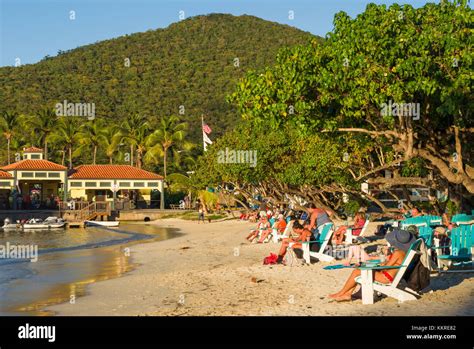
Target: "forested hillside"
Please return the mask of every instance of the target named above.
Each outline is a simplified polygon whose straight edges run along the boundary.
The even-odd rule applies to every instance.
[[[55,104],[61,101],[95,103],[97,117],[108,118],[117,123],[136,113],[146,116],[152,125],[164,116],[177,115],[190,124],[190,136],[192,141],[199,142],[201,113],[206,115],[206,120],[213,130],[213,138],[232,128],[239,118],[237,111],[225,99],[234,90],[237,82],[248,70],[261,69],[274,63],[279,48],[308,42],[314,36],[295,28],[263,20],[255,17],[213,14],[191,18],[173,24],[166,28],[133,34],[85,46],[66,52],[60,52],[54,57],[45,57],[40,63],[16,67],[0,67],[0,111],[16,112],[32,115],[45,108],[53,108]]]

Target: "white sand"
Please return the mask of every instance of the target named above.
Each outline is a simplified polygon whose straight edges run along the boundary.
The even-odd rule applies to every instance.
[[[330,302],[325,295],[338,291],[353,269],[323,270],[327,263],[320,262],[307,266],[266,266],[262,264],[263,258],[271,252],[277,252],[280,246],[272,243],[258,245],[245,243],[245,236],[255,224],[237,221],[228,221],[205,224],[175,219],[154,221],[157,226],[179,228],[185,235],[169,240],[131,246],[133,261],[140,264],[138,268],[122,277],[91,284],[89,295],[77,299],[75,304],[61,304],[47,308],[61,315],[314,315],[430,315],[474,315],[474,273],[452,274],[432,277],[431,287],[433,291],[424,295],[417,301],[400,304],[394,299],[385,298],[372,305],[362,305],[360,300],[343,303]],[[376,228],[371,224],[371,232]]]

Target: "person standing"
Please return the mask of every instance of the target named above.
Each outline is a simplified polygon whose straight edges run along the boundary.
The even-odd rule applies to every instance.
[[[205,223],[205,215],[204,208],[203,204],[201,204],[199,205],[198,214],[198,225],[202,220],[202,223]]]

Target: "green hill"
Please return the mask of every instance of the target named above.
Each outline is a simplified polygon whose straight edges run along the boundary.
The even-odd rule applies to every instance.
[[[191,123],[191,138],[197,143],[200,139],[200,114],[207,115],[206,121],[214,130],[213,137],[220,135],[233,126],[238,119],[237,113],[225,100],[226,95],[232,92],[238,79],[249,69],[260,69],[273,63],[278,50],[282,47],[304,43],[315,36],[292,27],[271,22],[250,16],[236,16],[221,14],[212,14],[205,16],[198,16],[172,24],[167,28],[133,34],[80,47],[70,51],[58,53],[56,57],[46,57],[38,63],[19,67],[0,67],[0,111],[4,110],[30,114],[48,106],[52,108],[57,103],[62,101],[95,103],[97,116],[111,119],[116,122],[134,113],[143,114],[153,121],[170,114],[179,115],[180,106],[184,106],[184,119]],[[131,66],[126,65],[128,58]]]

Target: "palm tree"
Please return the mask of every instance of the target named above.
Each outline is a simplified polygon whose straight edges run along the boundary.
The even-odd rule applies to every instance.
[[[165,117],[161,119],[157,129],[151,134],[149,136],[147,140],[148,151],[146,155],[146,160],[152,162],[156,162],[160,156],[163,160],[163,175],[166,180],[167,172],[168,153],[171,149],[174,158],[180,158],[180,151],[184,150],[187,151],[193,148],[193,144],[185,140],[186,132],[188,125],[186,122],[181,122],[178,116],[171,116],[169,117]]]
[[[144,115],[134,114],[126,119],[120,126],[119,131],[123,140],[130,145],[130,164],[133,165],[134,159],[134,155],[135,147],[137,144],[137,139],[143,132],[149,128],[149,124]]]
[[[113,164],[113,157],[115,153],[119,150],[121,135],[119,131],[117,126],[113,125],[112,126],[105,128],[101,146],[105,149],[105,153],[109,160],[109,164]]]
[[[57,121],[57,116],[55,112],[49,109],[42,110],[33,117],[29,117],[26,121],[28,126],[32,129],[33,134],[38,136],[39,143],[42,143],[44,151],[44,158],[48,160],[48,137],[51,133],[56,125]]]
[[[143,159],[148,149],[149,142],[148,141],[149,135],[150,137],[149,129],[148,125],[144,125],[138,129],[135,136],[135,144],[137,148],[137,151],[136,164],[138,168],[142,168],[143,163]]]
[[[11,141],[20,122],[19,114],[16,112],[6,112],[6,111],[1,114],[0,121],[0,128],[4,136],[7,141],[7,161],[10,165],[10,149]]]
[[[104,141],[107,136],[107,131],[105,127],[105,123],[103,119],[94,119],[85,123],[81,126],[77,135],[78,140],[80,145],[76,150],[75,154],[79,154],[85,149],[91,149],[93,157],[93,163],[95,166],[97,158],[97,152],[99,147]]]
[[[79,137],[79,131],[80,127],[76,118],[70,117],[60,117],[54,130],[48,137],[48,141],[57,144],[63,151],[68,153],[69,164],[69,168],[72,168],[72,161],[73,149]],[[64,162],[65,153],[63,156],[63,166]]]

